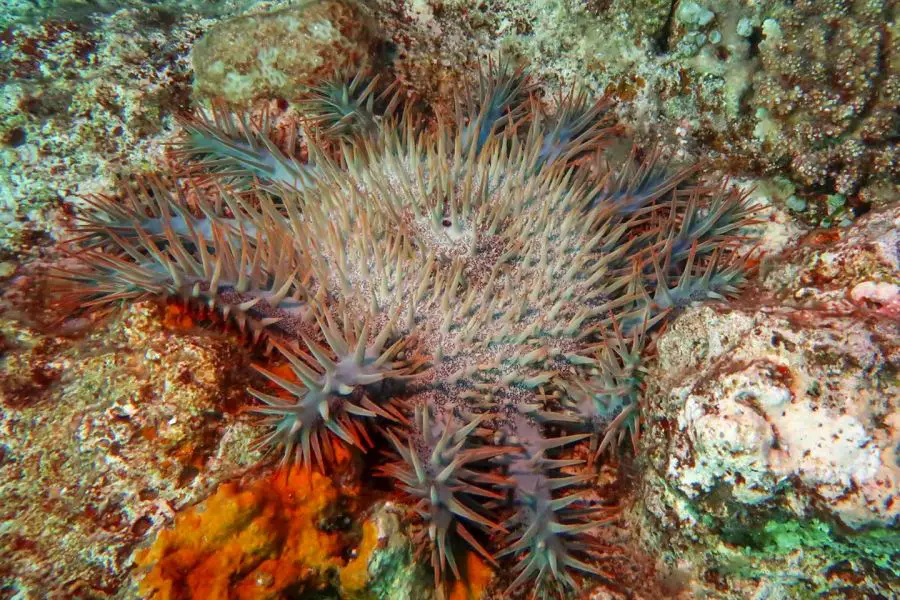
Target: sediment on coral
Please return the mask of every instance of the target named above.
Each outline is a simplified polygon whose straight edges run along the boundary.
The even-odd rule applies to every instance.
[[[635,440],[640,430],[641,361],[654,334],[672,314],[694,301],[727,299],[737,293],[751,261],[741,229],[754,220],[746,196],[726,183],[703,182],[694,167],[670,168],[659,151],[635,152],[619,165],[603,152],[617,128],[609,123],[605,101],[570,93],[553,119],[530,93],[532,83],[523,69],[501,62],[489,66],[472,89],[459,95],[455,123],[417,118],[411,106],[398,106],[333,144],[317,145],[315,134],[305,137],[302,157],[247,121],[220,113],[183,120],[185,136],[177,156],[195,160],[172,184],[188,194],[142,186],[123,200],[99,198],[75,228],[69,247],[72,262],[56,271],[69,307],[108,308],[126,300],[148,296],[174,299],[216,310],[277,351],[289,366],[258,369],[272,385],[250,391],[262,403],[249,410],[262,415],[260,445],[278,450],[285,460],[329,469],[328,449],[337,441],[366,451],[384,436],[397,455],[384,469],[414,499],[423,547],[430,547],[438,592],[459,572],[460,550],[470,548],[491,564],[504,556],[516,573],[510,591],[532,584],[536,594],[554,596],[575,589],[581,576],[610,579],[598,565],[609,552],[588,535],[616,510],[586,498],[593,472],[573,456],[574,448],[592,438],[597,449],[616,448],[627,433]],[[351,121],[313,112],[308,122],[343,135]],[[347,98],[360,87],[341,80],[321,84],[319,98],[337,89]]]

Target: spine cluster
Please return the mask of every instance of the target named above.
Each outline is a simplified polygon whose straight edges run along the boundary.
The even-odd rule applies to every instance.
[[[287,361],[289,374],[259,367],[269,386],[251,389],[263,431],[259,445],[279,451],[285,460],[327,467],[334,439],[365,451],[385,440],[395,457],[381,469],[409,497],[421,528],[417,539],[430,554],[438,589],[449,574],[460,578],[459,552],[469,548],[494,564],[504,559],[514,564],[509,592],[529,586],[537,597],[560,595],[577,587],[576,575],[612,578],[599,566],[609,553],[592,533],[614,516],[614,509],[593,496],[591,461],[629,436],[636,445],[640,427],[641,365],[654,332],[673,312],[693,301],[731,297],[743,282],[748,257],[741,231],[753,218],[745,198],[727,185],[699,183],[696,167],[669,168],[655,149],[614,164],[603,150],[621,129],[610,121],[609,104],[574,92],[559,96],[554,112],[547,112],[523,71],[492,65],[457,102],[452,118],[420,119],[395,88],[359,74],[315,87],[300,108],[308,113],[308,131],[277,145],[266,121],[253,128],[248,118],[216,112],[183,119],[184,135],[175,153],[186,164],[182,177],[146,180],[119,198],[94,198],[76,226],[71,263],[58,271],[69,301],[80,306],[102,306],[144,296],[179,298],[223,313]],[[590,462],[575,458],[588,443]]]

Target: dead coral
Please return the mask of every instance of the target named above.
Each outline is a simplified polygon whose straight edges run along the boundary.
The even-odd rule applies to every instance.
[[[159,160],[158,148],[149,142],[168,128],[171,114],[187,105],[190,83],[188,48],[207,24],[195,16],[184,16],[178,26],[148,18],[154,9],[120,9],[113,14],[99,17],[93,26],[66,21],[48,21],[39,25],[18,25],[3,33],[7,46],[0,51],[0,81],[4,85],[0,97],[0,135],[10,142],[0,146],[0,185],[5,191],[0,197],[0,250],[29,251],[34,237],[47,234],[55,228],[58,206],[63,200],[99,187],[112,188],[125,162],[132,169],[146,168]]]
[[[77,591],[91,597],[105,597],[119,590],[132,563],[131,553],[149,531],[170,519],[175,507],[204,498],[210,485],[244,471],[261,457],[247,449],[255,430],[237,421],[235,413],[245,394],[234,369],[245,361],[244,352],[222,336],[184,332],[184,317],[174,310],[167,319],[155,303],[137,303],[81,340],[32,331],[4,317],[0,321],[0,439],[0,520],[5,524],[0,536],[0,589],[23,595],[74,597]],[[176,327],[163,326],[164,319]]]

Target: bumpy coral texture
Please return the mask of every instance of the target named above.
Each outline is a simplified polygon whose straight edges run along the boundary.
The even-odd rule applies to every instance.
[[[319,473],[296,467],[242,487],[235,483],[224,484],[203,504],[177,515],[174,528],[162,531],[154,544],[137,555],[137,566],[147,571],[140,585],[141,593],[156,598],[279,598],[289,591],[314,593],[327,587],[329,572],[336,571],[341,590],[348,594],[363,589],[367,578],[366,564],[377,541],[374,523],[364,521],[361,532],[323,532],[322,523],[327,523],[330,509],[340,501],[350,502],[359,490],[343,489],[340,493],[330,480]],[[343,556],[352,541],[350,533],[360,534],[358,555],[350,561]]]
[[[778,124],[777,135],[770,136],[766,142],[775,160],[790,161],[789,170],[793,178],[803,184],[851,195],[872,176],[886,176],[896,182],[898,152],[896,143],[900,102],[900,77],[897,70],[897,41],[891,37],[890,24],[896,20],[896,5],[878,0],[864,2],[799,0],[776,8],[763,25],[764,38],[759,47],[763,69],[755,76],[753,104],[765,111],[766,118]]]
[[[98,307],[145,296],[180,299],[221,313],[286,360],[288,369],[259,368],[269,383],[252,388],[264,430],[259,444],[279,451],[284,461],[328,466],[334,439],[362,450],[393,445],[394,459],[382,469],[410,498],[422,528],[418,540],[432,558],[438,590],[450,575],[460,577],[460,552],[468,547],[489,562],[509,561],[514,571],[507,593],[530,588],[534,597],[568,595],[583,577],[615,578],[600,565],[618,560],[592,534],[616,512],[587,496],[594,473],[573,455],[578,444],[593,442],[593,457],[640,432],[641,361],[655,332],[672,312],[692,302],[735,295],[744,278],[748,259],[740,229],[753,219],[745,198],[726,184],[698,180],[696,167],[670,168],[657,150],[637,151],[616,164],[604,151],[619,130],[609,119],[607,104],[576,93],[560,96],[553,111],[536,100],[537,90],[521,69],[491,65],[459,100],[453,118],[422,119],[393,87],[381,88],[369,78],[342,78],[312,90],[304,106],[316,128],[276,144],[270,121],[216,113],[186,118],[179,156],[192,166],[178,178],[145,180],[119,198],[96,198],[80,219],[71,263],[58,271],[72,305]]]

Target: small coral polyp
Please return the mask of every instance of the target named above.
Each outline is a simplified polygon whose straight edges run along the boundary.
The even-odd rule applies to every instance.
[[[643,355],[664,319],[689,302],[733,296],[743,281],[748,257],[741,229],[753,219],[745,197],[725,184],[708,185],[695,180],[697,167],[669,169],[656,150],[613,164],[603,151],[619,130],[609,119],[606,101],[591,103],[584,94],[563,94],[554,113],[548,114],[522,70],[491,66],[457,103],[454,122],[418,118],[393,87],[381,94],[361,76],[322,83],[302,105],[316,131],[307,131],[306,161],[295,154],[296,137],[280,148],[265,129],[254,129],[245,117],[220,114],[185,118],[178,156],[189,164],[167,189],[160,178],[119,199],[96,198],[76,229],[72,264],[59,271],[71,302],[94,307],[143,296],[174,297],[218,310],[288,360],[291,379],[260,367],[272,387],[251,390],[265,429],[259,442],[280,452],[285,462],[314,462],[326,470],[333,436],[362,450],[392,445],[396,459],[381,469],[415,500],[415,514],[424,525],[419,540],[430,549],[438,590],[446,578],[461,575],[458,553],[470,548],[492,562],[507,560],[515,565],[509,593],[531,586],[534,596],[567,595],[577,587],[579,577],[599,576],[605,554],[590,532],[610,519],[613,508],[588,499],[593,471],[574,457],[576,445],[591,441],[596,452],[616,447],[626,433],[637,443]]]

